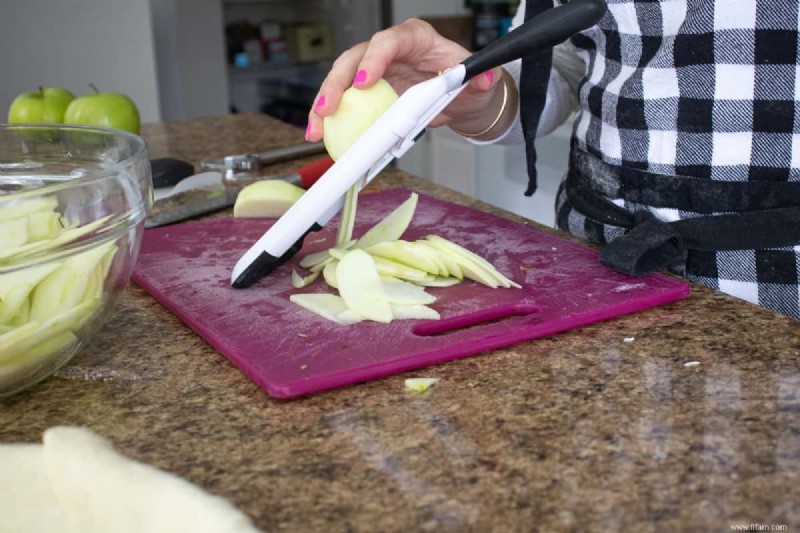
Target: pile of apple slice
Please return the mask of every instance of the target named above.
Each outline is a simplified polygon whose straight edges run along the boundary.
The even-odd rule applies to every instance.
[[[76,342],[77,334],[102,302],[105,280],[117,249],[114,242],[102,244],[65,258],[0,274],[0,385],[13,382],[17,377]],[[37,198],[4,206],[0,214],[0,260],[18,257],[24,254],[43,251],[71,241],[96,229],[106,220],[101,219],[79,227],[71,223],[58,211],[56,198]]]
[[[493,288],[520,288],[518,284],[509,279],[483,258],[469,250],[440,236],[430,235],[423,239],[410,241],[400,239],[412,220],[419,196],[413,192],[409,198],[357,240],[339,242],[333,247],[301,258],[300,265],[310,271],[305,277],[293,269],[292,284],[296,289],[306,287],[322,275],[325,282],[339,293],[300,293],[289,296],[291,301],[325,318],[343,325],[349,325],[365,320],[388,323],[396,319],[439,319],[439,313],[430,306],[437,298],[426,291],[425,287],[448,287],[469,279]]]

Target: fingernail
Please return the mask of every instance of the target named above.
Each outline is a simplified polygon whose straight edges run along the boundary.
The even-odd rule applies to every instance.
[[[305,140],[308,141],[310,140],[311,124],[310,122],[307,126],[305,133]]]
[[[321,96],[320,96],[315,106],[315,110],[316,109],[320,108],[325,105],[326,100],[324,95],[323,95]]]
[[[490,84],[493,83],[494,79],[494,75],[492,71],[490,69],[489,71],[485,71],[485,74]]]
[[[359,70],[356,75],[353,82],[353,85],[357,85],[361,84],[365,82],[367,77],[367,74],[365,70]]]

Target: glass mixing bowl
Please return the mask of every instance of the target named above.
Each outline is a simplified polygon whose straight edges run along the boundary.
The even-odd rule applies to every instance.
[[[152,204],[151,172],[146,142],[139,136],[112,129],[59,125],[0,125],[0,397],[10,396],[50,376],[71,359],[89,340],[109,314],[120,294],[126,286],[137,258],[147,212]]]

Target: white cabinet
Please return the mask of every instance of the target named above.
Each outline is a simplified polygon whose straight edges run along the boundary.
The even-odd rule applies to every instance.
[[[551,227],[555,221],[555,196],[559,185],[567,170],[571,120],[552,133],[537,140],[538,166],[538,189],[532,197],[523,196],[528,182],[524,145],[476,145],[457,135],[447,128],[430,129],[414,148],[398,161],[398,167],[416,175],[429,178],[436,183],[445,186]]]

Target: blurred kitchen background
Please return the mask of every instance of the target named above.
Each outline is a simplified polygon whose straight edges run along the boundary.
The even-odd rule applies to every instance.
[[[79,95],[88,92],[90,81],[105,91],[126,93],[137,103],[143,121],[180,120],[238,112],[266,113],[303,128],[307,114],[320,83],[338,54],[383,28],[415,16],[429,21],[444,35],[474,51],[507,31],[518,1],[480,0],[30,0],[0,0],[0,73],[0,107],[4,115],[15,95],[42,86],[61,86]],[[527,182],[523,146],[477,146],[443,128],[433,129],[397,164],[400,168],[551,226],[554,220],[553,203],[557,186],[566,168],[570,123],[540,141],[539,189],[532,199],[522,196]]]

